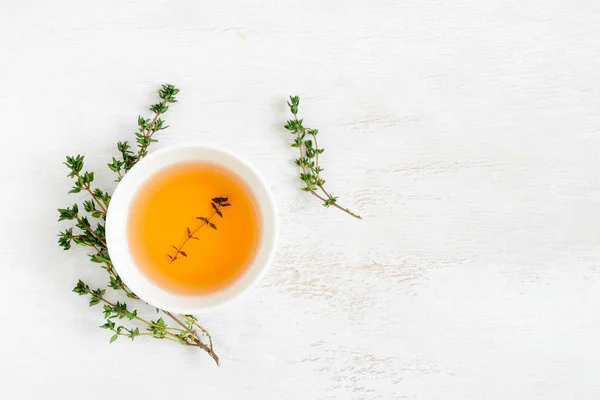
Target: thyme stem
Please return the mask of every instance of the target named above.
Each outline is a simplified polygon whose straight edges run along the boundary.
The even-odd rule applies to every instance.
[[[329,193],[324,186],[325,180],[321,178],[320,173],[323,169],[319,164],[319,155],[323,153],[324,149],[318,147],[317,136],[319,130],[304,127],[302,119],[298,119],[299,96],[290,96],[290,101],[287,103],[294,118],[286,122],[285,128],[291,133],[295,135],[294,143],[290,146],[299,148],[300,157],[295,160],[295,164],[301,168],[300,178],[306,186],[301,190],[309,192],[322,201],[323,206],[328,207],[333,206],[355,218],[362,219],[362,217],[337,203],[337,198]],[[307,134],[313,137],[311,140],[306,138]],[[322,195],[318,193],[320,191]]]
[[[109,208],[110,194],[92,186],[94,172],[83,171],[84,156],[78,155],[73,157],[67,157],[65,164],[71,172],[67,175],[75,181],[70,193],[87,192],[93,199],[83,201],[83,209],[93,217],[100,220],[95,230],[86,217],[80,214],[77,202],[71,207],[59,210],[59,221],[68,220],[74,221],[75,225],[59,233],[58,244],[66,250],[71,248],[72,243],[93,248],[96,253],[90,255],[91,261],[102,264],[110,280],[108,286],[115,290],[122,290],[129,298],[139,299],[121,280],[110,259],[104,233],[104,221]],[[111,344],[121,336],[125,336],[133,340],[136,336],[151,336],[157,339],[164,339],[188,346],[198,347],[205,351],[219,364],[219,359],[213,350],[212,341],[209,334],[210,347],[201,341],[192,324],[188,327],[177,317],[168,311],[162,311],[182,328],[168,326],[162,318],[154,321],[141,317],[136,310],[129,310],[126,303],[109,301],[105,296],[106,289],[91,290],[83,281],[79,280],[73,291],[78,294],[91,296],[89,306],[103,304],[105,324],[100,327],[114,333],[110,340]],[[147,155],[149,146],[156,141],[153,137],[156,132],[166,128],[161,116],[167,112],[170,104],[175,103],[179,89],[167,84],[162,86],[158,93],[160,101],[149,108],[154,113],[151,120],[138,116],[138,131],[136,135],[137,149],[135,153],[127,142],[117,142],[117,149],[121,156],[120,160],[115,158],[107,165],[116,175],[118,181],[138,162]],[[149,332],[140,332],[138,327],[130,328],[116,324],[115,320],[125,319],[136,321],[146,326]],[[73,234],[74,227],[82,230],[81,234]]]

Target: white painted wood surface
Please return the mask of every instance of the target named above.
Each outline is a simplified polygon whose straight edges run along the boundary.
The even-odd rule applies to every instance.
[[[597,399],[600,395],[600,239],[597,228],[600,217],[600,3],[596,1],[264,1],[17,1],[1,0],[0,5],[1,224],[2,317],[0,321],[0,384],[9,398],[77,398],[342,399]],[[137,117],[153,99],[158,83],[170,82],[182,88],[179,102],[166,117],[170,125],[157,147],[194,140],[227,146],[256,164],[271,185],[281,210],[281,236],[275,264],[259,288],[237,305],[200,318],[214,335],[223,366],[218,369],[205,354],[168,343],[142,340],[109,344],[100,313],[70,291],[79,276],[96,285],[105,281],[82,251],[67,253],[56,247],[56,208],[72,203],[62,157],[82,152],[105,188],[114,186],[105,165],[117,140],[131,139]],[[320,128],[326,179],[342,203],[364,215],[364,222],[321,207],[311,197],[300,192],[288,136],[282,127],[287,116],[285,99],[290,93],[302,96],[301,113],[308,125]]]

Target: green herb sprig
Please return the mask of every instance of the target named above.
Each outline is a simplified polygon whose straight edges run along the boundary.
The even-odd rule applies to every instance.
[[[84,156],[79,155],[67,158],[65,164],[69,170],[68,176],[76,181],[69,193],[87,192],[90,198],[82,202],[83,208],[76,203],[69,207],[59,210],[59,221],[72,221],[74,225],[59,233],[58,244],[65,250],[71,249],[73,243],[91,249],[90,260],[101,265],[108,273],[109,280],[106,286],[115,291],[123,291],[128,298],[135,300],[140,299],[121,279],[114,268],[107,249],[104,224],[111,197],[108,193],[93,187],[94,173],[83,170],[84,166]],[[212,337],[197,321],[194,316],[185,314],[175,315],[165,310],[156,309],[157,313],[161,313],[180,327],[172,327],[161,318],[154,320],[141,317],[136,309],[130,309],[127,303],[108,300],[106,296],[106,289],[92,289],[80,279],[72,292],[90,296],[89,306],[102,304],[105,323],[100,327],[112,331],[111,344],[122,335],[133,340],[139,336],[148,336],[156,339],[173,341],[183,345],[197,347],[205,351],[219,364],[219,358],[213,350]],[[149,146],[156,141],[152,136],[157,132],[166,128],[164,121],[160,116],[167,112],[171,103],[175,103],[179,89],[165,83],[158,92],[160,101],[149,108],[155,114],[151,120],[138,116],[138,131],[136,135],[137,148],[135,152],[127,142],[117,142],[117,150],[120,154],[119,158],[113,158],[108,167],[117,174],[117,182],[140,160],[147,155]],[[117,324],[114,320],[125,320],[145,327],[145,331],[140,331],[139,326]],[[208,343],[203,342],[202,337],[208,337]]]
[[[151,106],[150,109],[154,114],[153,119],[138,116],[138,130],[135,134],[138,151],[134,153],[127,141],[117,143],[117,149],[121,155],[121,159],[117,159],[113,157],[112,162],[108,164],[109,168],[118,175],[117,181],[120,181],[126,172],[130,170],[139,160],[147,155],[148,148],[151,144],[158,141],[152,137],[157,132],[169,128],[164,124],[164,120],[159,117],[169,110],[169,104],[177,102],[176,96],[180,91],[172,85],[166,84],[158,91],[161,101]]]
[[[186,237],[178,247],[174,245],[170,246],[176,251],[173,255],[167,254],[167,257],[170,259],[169,264],[170,264],[177,260],[179,256],[187,257],[187,253],[182,249],[190,239],[199,240],[198,236],[194,236],[197,232],[200,229],[207,225],[216,231],[217,229],[216,225],[211,221],[216,214],[223,219],[223,215],[221,209],[223,207],[228,207],[232,205],[226,201],[229,199],[225,197],[216,197],[211,199],[211,204],[213,211],[209,218],[197,216],[196,219],[202,221],[194,230],[190,230],[190,228],[186,226]]]
[[[358,219],[362,219],[362,217],[354,213],[347,208],[341,206],[337,203],[338,197],[332,195],[324,188],[325,182],[320,173],[325,169],[319,165],[319,155],[324,152],[324,148],[319,148],[317,141],[318,130],[304,127],[303,120],[297,118],[299,102],[299,96],[290,96],[290,100],[287,103],[293,116],[293,119],[288,120],[284,127],[286,129],[295,136],[294,142],[291,146],[299,149],[300,157],[294,160],[295,164],[301,169],[300,178],[304,183],[303,191],[309,192],[320,200],[325,208],[332,206]]]

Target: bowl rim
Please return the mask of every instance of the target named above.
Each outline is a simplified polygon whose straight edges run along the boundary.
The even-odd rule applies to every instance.
[[[105,227],[107,247],[113,265],[123,281],[138,297],[149,304],[170,312],[185,314],[195,314],[214,310],[223,307],[251,290],[264,276],[274,258],[279,232],[279,218],[275,201],[272,191],[261,173],[247,161],[235,153],[219,146],[196,143],[187,143],[166,146],[149,154],[132,167],[123,177],[114,191],[108,209]],[[127,239],[127,224],[131,202],[142,185],[156,173],[164,168],[177,163],[192,160],[212,162],[231,170],[244,180],[252,192],[259,208],[261,221],[261,237],[253,260],[250,265],[236,281],[221,290],[212,293],[199,295],[179,294],[163,289],[146,276],[140,269],[132,258]],[[208,157],[189,157],[194,153]]]

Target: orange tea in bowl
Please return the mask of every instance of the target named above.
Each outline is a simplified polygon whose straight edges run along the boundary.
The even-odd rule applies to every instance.
[[[158,170],[141,185],[131,200],[128,218],[126,235],[131,257],[143,274],[156,285],[170,292],[187,295],[199,295],[213,293],[228,287],[242,275],[254,260],[261,233],[261,216],[251,188],[236,173],[221,165],[203,161],[181,161]]]
[[[108,251],[115,270],[129,289],[146,302],[164,310],[184,314],[192,314],[213,310],[229,303],[250,290],[265,274],[275,254],[278,232],[278,215],[274,197],[267,183],[256,169],[242,158],[225,149],[201,144],[185,144],[161,149],[148,155],[127,172],[120,181],[111,198],[106,219],[106,239]]]

